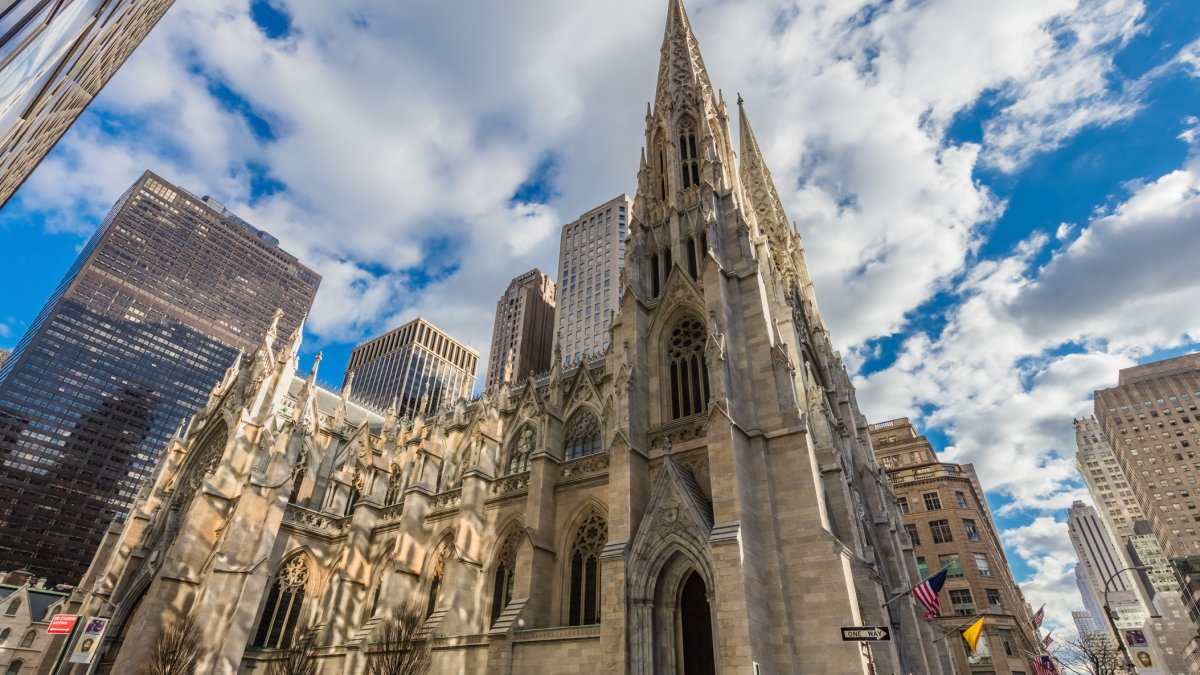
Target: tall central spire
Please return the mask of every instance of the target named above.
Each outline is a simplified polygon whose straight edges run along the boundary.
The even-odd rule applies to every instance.
[[[660,56],[660,63],[655,104],[656,111],[661,110],[665,104],[673,104],[677,107],[684,104],[701,105],[706,111],[715,109],[712,93],[713,89],[706,70],[682,0],[669,0],[669,4]]]

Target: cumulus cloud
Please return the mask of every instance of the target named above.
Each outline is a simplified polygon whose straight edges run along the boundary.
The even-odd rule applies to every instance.
[[[1075,627],[1070,623],[1071,611],[1080,608],[1080,599],[1076,587],[1074,575],[1076,556],[1069,539],[1067,524],[1042,515],[1026,525],[1009,529],[1001,535],[1005,546],[1028,561],[1033,571],[1029,577],[1017,580],[1026,598],[1033,606],[1033,612],[1045,602],[1046,616],[1045,628],[1050,629],[1062,626],[1071,631]]]

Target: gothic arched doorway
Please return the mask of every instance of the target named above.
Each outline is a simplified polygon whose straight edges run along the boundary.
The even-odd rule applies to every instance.
[[[692,571],[684,582],[680,596],[678,608],[678,624],[679,672],[683,675],[715,675],[714,647],[711,614],[706,585],[700,575]]]

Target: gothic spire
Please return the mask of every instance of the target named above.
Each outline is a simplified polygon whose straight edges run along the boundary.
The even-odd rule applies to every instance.
[[[711,109],[715,112],[712,86],[705,67],[682,0],[669,0],[660,59],[660,65],[655,103],[655,110],[661,110],[664,104],[669,102],[675,105],[688,104],[703,106],[706,112]]]
[[[773,244],[778,245],[788,237],[790,228],[776,189],[750,124],[741,94],[738,98],[740,137],[739,142],[740,160],[739,164],[740,178],[747,202],[757,221],[760,232],[768,236]]]

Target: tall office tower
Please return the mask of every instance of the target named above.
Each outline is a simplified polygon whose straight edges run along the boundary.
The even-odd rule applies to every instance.
[[[1124,566],[1095,509],[1081,501],[1075,501],[1068,511],[1068,530],[1072,545],[1076,552],[1083,578],[1098,599],[1103,599],[1106,589],[1112,593],[1132,590],[1132,582],[1129,574],[1117,574]]]
[[[1090,611],[1072,611],[1071,615],[1078,634],[1083,637],[1097,633],[1105,633],[1106,630],[1101,621],[1096,618]]]
[[[0,4],[0,208],[4,205],[167,11],[175,0],[17,0]]]
[[[1200,498],[1196,494],[1200,463],[1196,453],[1200,448],[1200,414],[1196,409],[1200,394],[1200,352],[1120,370],[1117,386],[1095,392],[1095,413],[1142,510],[1168,557],[1172,558],[1200,554]]]
[[[354,400],[381,411],[387,409],[396,401],[398,414],[403,418],[429,413],[461,397],[468,397],[474,389],[479,355],[476,351],[455,340],[422,318],[417,318],[385,334],[358,345],[352,352],[343,386],[352,388]]]
[[[124,514],[178,423],[207,398],[208,392],[241,350],[250,350],[274,320],[285,334],[299,327],[313,300],[321,277],[279,248],[275,238],[248,225],[212,199],[196,197],[147,171],[115,204],[17,346],[0,375],[0,569],[27,568],[56,582],[76,582],[110,521]]]
[[[557,315],[557,336],[565,364],[571,364],[587,357],[600,354],[608,348],[609,332],[613,317],[618,310],[622,294],[621,269],[624,263],[624,248],[632,202],[627,195],[623,194],[581,215],[561,229]]]
[[[1076,464],[1106,529],[1114,544],[1118,546],[1133,534],[1134,523],[1146,519],[1133,494],[1133,489],[1128,482],[1117,458],[1104,435],[1095,416],[1074,420],[1077,446]]]
[[[549,371],[554,344],[555,318],[555,284],[544,274],[536,268],[513,279],[497,304],[486,382],[488,388],[505,384],[515,384],[531,374]]]
[[[1008,674],[1028,672],[1028,654],[1042,653],[1042,647],[1028,620],[1028,607],[1008,564],[996,528],[972,466],[940,462],[927,439],[919,435],[907,417],[870,425],[869,434],[876,454],[887,473],[903,513],[904,526],[916,555],[922,577],[946,567],[949,575],[941,593],[942,612],[936,619],[945,631],[955,631],[968,618],[986,610],[989,617],[976,655],[992,659],[990,672]],[[962,640],[951,640],[951,652],[958,672],[970,672],[967,650]]]
[[[1107,634],[1109,631],[1102,605],[1085,576],[1082,564],[1076,564],[1074,568],[1075,581],[1086,611],[1084,613],[1091,617],[1095,628],[1090,632],[1103,632]]]

